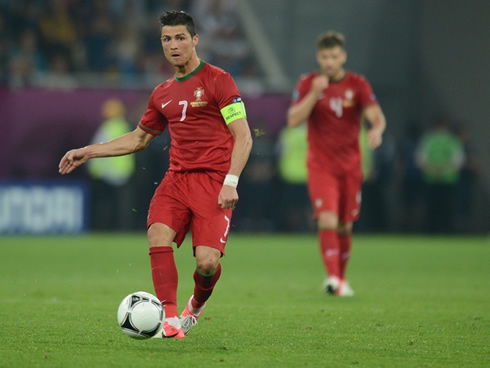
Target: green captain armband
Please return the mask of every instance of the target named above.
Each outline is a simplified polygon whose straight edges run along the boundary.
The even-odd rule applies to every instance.
[[[236,120],[242,118],[246,118],[246,112],[244,104],[241,98],[235,98],[232,104],[226,106],[220,110],[225,122],[227,125]]]

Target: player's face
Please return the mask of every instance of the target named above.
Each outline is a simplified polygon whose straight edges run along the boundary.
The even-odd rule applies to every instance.
[[[184,67],[191,59],[195,52],[195,47],[198,41],[198,35],[193,36],[192,38],[185,25],[179,25],[175,26],[164,26],[161,30],[161,42],[165,57],[174,67]]]
[[[335,46],[337,47],[321,49],[317,51],[317,61],[323,73],[331,79],[339,78],[343,76],[343,66],[346,61],[347,56],[345,51],[339,46]]]

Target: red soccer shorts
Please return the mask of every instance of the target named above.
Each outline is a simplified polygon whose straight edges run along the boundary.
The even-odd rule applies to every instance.
[[[232,209],[222,209],[218,204],[218,196],[223,184],[203,172],[188,172],[182,173],[168,171],[161,183],[156,190],[150,204],[147,223],[147,227],[154,223],[164,223],[174,230],[177,234],[174,240],[178,247],[182,244],[188,231],[191,230],[192,236],[193,248],[199,245],[203,245],[218,249],[224,255],[224,250],[229,232],[232,215]]]
[[[314,219],[318,219],[319,214],[326,211],[338,214],[339,221],[344,222],[353,222],[359,218],[360,214],[361,198],[362,176],[355,174],[345,175],[339,176],[324,170],[309,170],[308,175],[308,189],[310,198],[314,212]]]

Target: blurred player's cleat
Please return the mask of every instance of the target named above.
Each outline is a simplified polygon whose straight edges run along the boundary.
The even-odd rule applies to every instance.
[[[203,311],[206,304],[197,309],[193,308],[191,303],[193,296],[191,296],[185,308],[180,316],[180,321],[182,328],[183,332],[188,335],[193,327],[198,324],[197,320],[201,315]]]
[[[340,296],[344,296],[349,297],[354,296],[354,292],[352,288],[351,288],[349,284],[346,280],[342,280],[338,289],[337,290],[337,295]]]
[[[323,285],[325,292],[332,295],[336,295],[339,287],[340,281],[338,277],[334,276],[330,276],[325,280]]]
[[[185,335],[177,317],[173,317],[175,318],[169,318],[165,319],[164,323],[160,332],[154,337],[165,338],[171,338],[180,339],[185,337]]]

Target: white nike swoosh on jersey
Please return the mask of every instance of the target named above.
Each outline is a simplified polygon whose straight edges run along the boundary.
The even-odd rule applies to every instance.
[[[166,107],[165,106],[169,104],[172,100],[169,101],[165,103],[162,103],[161,107],[162,109]]]
[[[227,242],[221,238],[220,237],[220,242],[224,244],[225,243]]]

